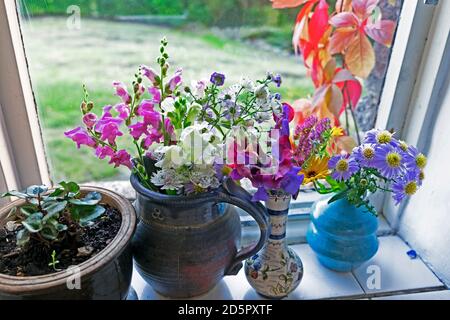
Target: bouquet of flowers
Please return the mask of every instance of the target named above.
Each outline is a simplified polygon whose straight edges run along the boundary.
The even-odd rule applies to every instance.
[[[416,193],[424,178],[424,170],[427,160],[426,156],[419,152],[417,148],[394,138],[394,134],[385,130],[373,129],[367,133],[362,144],[354,149],[350,154],[344,153],[333,156],[328,162],[328,167],[332,174],[325,176],[328,186],[318,180],[314,182],[317,191],[322,194],[337,193],[330,199],[330,203],[339,199],[346,198],[352,204],[358,207],[365,206],[368,211],[376,215],[376,211],[368,199],[369,194],[379,191],[392,192],[396,205],[400,204],[404,199]]]
[[[86,88],[81,108],[84,126],[65,132],[66,136],[76,142],[78,147],[85,145],[94,149],[97,157],[101,159],[109,158],[109,163],[116,167],[125,166],[138,176],[141,183],[148,189],[168,194],[188,194],[206,192],[219,186],[224,175],[230,171],[225,162],[227,155],[227,141],[234,141],[236,134],[240,132],[255,132],[266,130],[274,124],[273,115],[281,116],[282,110],[279,93],[272,93],[268,87],[272,84],[280,87],[282,78],[278,75],[269,74],[262,80],[254,82],[245,78],[229,87],[224,87],[225,75],[214,71],[209,80],[196,81],[190,86],[183,85],[182,70],[178,69],[170,77],[167,50],[167,39],[162,39],[160,49],[160,55],[157,59],[159,72],[145,65],[141,66],[132,84],[131,94],[124,83],[117,81],[113,83],[116,95],[120,98],[119,104],[104,106],[101,117],[94,113],[94,103],[90,101]],[[135,151],[133,157],[127,147],[119,147],[121,137],[127,134],[130,138]]]

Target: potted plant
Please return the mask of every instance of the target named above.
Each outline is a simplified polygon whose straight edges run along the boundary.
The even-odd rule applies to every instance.
[[[332,197],[318,201],[314,206],[311,213],[311,222],[307,235],[307,241],[318,256],[319,261],[325,266],[333,270],[345,272],[352,270],[375,255],[378,248],[378,242],[376,234],[378,224],[376,211],[370,200],[370,195],[379,192],[391,192],[396,205],[416,193],[422,183],[427,158],[414,147],[394,138],[390,131],[373,129],[367,133],[362,144],[353,150],[350,154],[344,153],[333,156],[327,163],[331,173],[326,176],[326,183],[314,182],[317,191],[322,194],[334,193]]]
[[[211,289],[224,275],[237,273],[242,265],[242,261],[258,252],[267,238],[268,228],[265,208],[261,204],[250,201],[252,196],[227,176],[231,170],[227,164],[233,150],[229,148],[241,132],[263,131],[273,127],[273,114],[282,114],[282,107],[279,94],[270,92],[269,85],[281,85],[281,76],[269,74],[263,79],[255,82],[245,79],[229,87],[225,87],[225,75],[215,71],[208,80],[199,81],[190,86],[183,85],[181,68],[169,76],[167,40],[162,39],[160,49],[160,55],[157,59],[158,72],[147,66],[141,66],[132,85],[132,93],[128,92],[124,83],[114,82],[116,93],[120,98],[120,102],[114,106],[105,106],[100,117],[93,112],[94,105],[88,98],[87,92],[81,106],[85,126],[66,132],[66,136],[77,142],[95,149],[95,153],[100,159],[109,158],[109,163],[119,166],[127,166],[131,171],[131,184],[138,194],[135,205],[140,221],[133,242],[133,251],[137,270],[157,292],[169,297],[189,297],[201,294]],[[226,203],[238,206],[253,216],[260,228],[259,242],[239,251],[240,229],[240,219],[237,211]],[[131,156],[130,150],[118,147],[121,136],[127,134],[130,139],[136,155]]]
[[[51,190],[44,186],[30,186],[23,192],[11,191],[1,195],[2,197],[11,196],[19,198],[0,210],[0,299],[126,299],[130,287],[132,271],[131,240],[135,228],[136,220],[134,209],[128,200],[113,192],[98,187],[81,187],[73,182],[61,182],[59,186]]]

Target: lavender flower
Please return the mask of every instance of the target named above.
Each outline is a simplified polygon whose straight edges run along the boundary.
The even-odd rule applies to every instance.
[[[355,148],[353,152],[356,160],[360,163],[361,166],[366,167],[372,168],[375,167],[374,161],[375,159],[376,150],[376,146],[372,144],[364,144],[360,146],[356,148]]]
[[[328,167],[333,170],[332,175],[331,173],[333,179],[341,181],[344,180],[349,180],[353,174],[357,172],[359,168],[358,164],[355,159],[347,154],[348,155],[341,155],[335,156],[329,160]]]
[[[211,76],[209,81],[217,86],[222,86],[224,84],[225,80],[225,75],[217,72],[214,72]]]
[[[405,168],[403,154],[399,149],[395,148],[391,145],[387,145],[383,145],[377,146],[375,154],[375,158],[373,162],[374,167],[378,169],[381,174],[388,179],[392,179],[404,172]]]
[[[420,184],[417,173],[413,171],[409,171],[405,176],[400,177],[397,181],[393,183],[392,187],[393,195],[393,199],[395,200],[395,204],[397,205],[408,196],[411,196],[416,193]]]

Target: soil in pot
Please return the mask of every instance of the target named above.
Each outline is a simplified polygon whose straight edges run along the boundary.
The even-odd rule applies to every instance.
[[[95,221],[93,225],[84,228],[77,235],[68,233],[64,239],[49,246],[33,237],[23,248],[16,245],[16,234],[19,229],[14,231],[9,231],[2,229],[0,233],[0,273],[13,276],[33,276],[49,274],[64,270],[71,266],[79,264],[89,259],[97,254],[107,246],[114,238],[117,234],[121,226],[122,218],[120,212],[110,206],[102,204],[106,209],[105,213]],[[56,266],[56,270],[49,264],[53,250],[57,253],[56,258],[59,262]]]

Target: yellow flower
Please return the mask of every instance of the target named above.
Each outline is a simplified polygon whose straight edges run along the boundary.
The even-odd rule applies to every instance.
[[[321,179],[325,179],[328,174],[329,176],[328,162],[329,158],[325,157],[321,159],[318,157],[313,157],[309,162],[307,166],[307,167],[302,169],[299,174],[303,174],[304,175],[304,179],[303,184],[305,185],[311,182]]]
[[[331,130],[331,136],[334,137],[339,137],[344,135],[344,132],[342,128],[340,127],[333,127]]]

